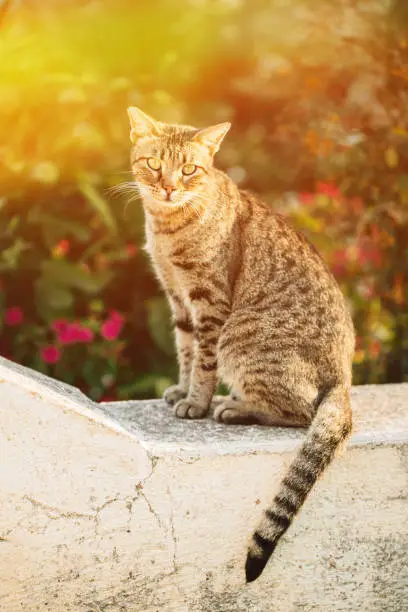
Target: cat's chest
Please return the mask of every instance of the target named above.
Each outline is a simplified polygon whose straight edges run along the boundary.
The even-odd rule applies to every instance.
[[[217,268],[217,253],[213,251],[209,252],[201,248],[199,243],[190,241],[182,241],[149,239],[146,243],[146,249],[150,256],[156,272],[164,285],[169,289],[173,289],[176,293],[180,293],[181,289],[188,292],[192,287],[196,287],[197,281],[213,274],[213,270]]]
[[[187,272],[199,264],[204,263],[204,257],[198,248],[194,248],[194,246],[185,243],[173,241],[166,241],[152,240],[146,242],[146,248],[151,258],[154,265],[161,271],[167,271],[173,275],[178,276],[184,276],[183,272]]]

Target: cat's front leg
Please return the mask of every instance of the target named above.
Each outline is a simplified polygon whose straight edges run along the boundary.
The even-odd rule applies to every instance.
[[[180,301],[173,298],[170,302],[173,313],[177,354],[179,366],[179,380],[177,385],[173,385],[166,389],[163,395],[166,402],[171,405],[175,404],[181,399],[187,396],[189,391],[192,366],[194,353],[193,326],[190,314]]]
[[[217,344],[221,329],[225,321],[225,317],[221,316],[218,312],[212,312],[208,308],[193,308],[195,346],[189,391],[186,398],[180,400],[175,407],[175,415],[180,418],[202,418],[207,414],[216,388],[217,380]]]

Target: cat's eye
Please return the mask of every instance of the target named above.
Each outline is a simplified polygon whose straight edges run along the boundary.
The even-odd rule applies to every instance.
[[[191,175],[196,171],[197,167],[196,165],[192,164],[185,164],[182,169],[182,173],[187,176],[190,175]]]
[[[151,157],[146,160],[147,165],[153,170],[157,171],[158,170],[161,168],[161,161],[160,159],[155,157]]]

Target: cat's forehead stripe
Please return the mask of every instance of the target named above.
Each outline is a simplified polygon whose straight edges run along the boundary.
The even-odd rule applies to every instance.
[[[189,126],[176,126],[165,124],[160,133],[154,137],[146,137],[139,140],[135,148],[134,156],[132,160],[133,164],[139,157],[157,157],[161,159],[164,164],[170,167],[177,168],[189,163],[196,164],[202,162],[202,153],[194,145],[192,138],[197,132],[197,128]]]
[[[190,145],[192,133],[192,130],[174,130],[169,129],[162,137],[160,147],[155,154],[163,160],[175,165],[183,164],[191,160],[193,151]]]

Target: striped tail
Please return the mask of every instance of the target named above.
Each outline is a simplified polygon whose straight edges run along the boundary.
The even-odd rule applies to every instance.
[[[329,391],[319,405],[305,440],[282,482],[280,489],[273,501],[271,507],[267,509],[261,522],[254,534],[250,544],[245,569],[247,582],[252,582],[259,577],[273,552],[279,540],[291,524],[317,479],[332,460],[339,445],[351,433],[351,412],[348,388],[339,386]]]

